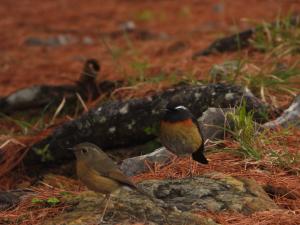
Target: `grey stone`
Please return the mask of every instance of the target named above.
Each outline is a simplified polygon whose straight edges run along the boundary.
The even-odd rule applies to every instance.
[[[71,35],[63,35],[61,34],[53,37],[43,38],[34,37],[30,37],[25,40],[25,44],[29,46],[42,46],[55,47],[67,45],[76,43],[77,41],[78,43],[78,39]]]
[[[86,45],[90,45],[94,44],[94,42],[93,38],[89,37],[90,36],[85,36],[84,38],[83,36],[82,43]]]
[[[16,206],[17,206],[18,203],[27,196],[29,195],[33,195],[33,192],[30,190],[21,189],[17,190],[1,191],[0,192],[0,211],[11,209]]]
[[[217,212],[227,210],[247,214],[257,211],[273,209],[277,208],[277,206],[269,197],[265,192],[262,187],[253,180],[242,178],[236,178],[216,172],[210,173],[202,176],[175,180],[149,181],[143,182],[141,187],[148,192],[152,192],[154,196],[165,202],[168,206],[175,207],[182,211],[208,211]]]
[[[213,11],[219,13],[223,13],[224,11],[224,7],[225,9],[224,3],[216,3],[218,4],[214,4],[213,7]]]
[[[158,149],[151,153],[144,155],[126,159],[124,160],[123,161],[120,168],[127,176],[134,176],[134,175],[148,171],[149,169],[145,163],[146,160],[150,164],[154,163],[165,164],[169,162],[175,155],[163,147]]]
[[[222,211],[237,212],[245,214],[250,214],[254,212],[275,209],[279,207],[272,201],[260,186],[255,181],[243,178],[235,178],[219,173],[214,172],[202,176],[175,180],[150,180],[140,183],[139,186],[149,193],[152,193],[155,198],[163,202],[164,204],[152,201],[147,197],[136,192],[124,189],[117,195],[113,195],[104,218],[106,224],[131,224],[137,222],[141,222],[149,224],[201,224],[212,225],[216,224],[211,218],[202,218],[193,214],[193,212],[202,211],[218,212]],[[90,192],[85,192],[77,196],[81,199],[74,203],[75,206],[56,217],[50,219],[44,224],[95,224],[100,216],[104,206],[102,202],[104,196]],[[70,200],[66,200],[66,202],[72,203],[74,197]]]
[[[132,21],[128,20],[130,21],[126,21],[120,24],[119,27],[120,30],[126,32],[132,31],[136,29],[136,24]]]
[[[288,109],[287,109],[283,112],[281,116],[274,120],[266,123],[264,124],[263,125],[264,128],[274,128],[278,126],[286,127],[293,126],[300,128],[300,95],[298,95],[294,100]]]
[[[230,127],[232,123],[228,117],[227,114],[235,111],[234,110],[233,108],[208,108],[198,120],[200,124],[201,130],[205,140],[209,139],[210,140],[220,140],[224,139],[225,133],[225,127]]]
[[[11,105],[26,104],[27,104],[34,101],[38,99],[41,93],[41,87],[39,86],[31,86],[33,87],[21,89],[14,93],[10,95],[6,98],[7,103]]]
[[[157,204],[133,192],[129,192],[122,189],[118,196],[112,196],[108,209],[104,217],[104,221],[100,224],[133,224],[139,222],[143,224],[154,224],[152,225],[161,224],[172,224],[210,225],[218,225],[211,218],[201,218],[191,213],[178,211],[170,208],[168,209],[164,209]],[[87,191],[79,195],[80,200],[74,203],[78,205],[69,212],[66,211],[62,214],[54,218],[50,219],[44,223],[48,225],[53,224],[84,225],[99,224],[99,219],[101,216],[105,202],[102,202],[104,199],[102,195]]]
[[[239,61],[238,61],[232,60],[234,61],[227,61],[222,64],[216,64],[212,66],[209,73],[212,79],[212,81],[217,83],[223,81],[227,81],[231,79],[237,73],[241,66]]]

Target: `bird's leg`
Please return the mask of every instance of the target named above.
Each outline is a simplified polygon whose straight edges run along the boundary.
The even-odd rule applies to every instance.
[[[107,201],[106,202],[104,209],[100,218],[100,223],[104,222],[103,221],[103,219],[105,215],[107,209],[110,199],[111,195],[110,197],[110,194],[107,194],[105,198],[103,199]]]
[[[190,166],[189,175],[192,176],[193,176],[193,168],[194,162],[192,158],[193,157],[189,157],[189,162]]]
[[[104,201],[106,201],[108,198],[106,194],[105,196],[102,200],[99,205],[102,205]]]

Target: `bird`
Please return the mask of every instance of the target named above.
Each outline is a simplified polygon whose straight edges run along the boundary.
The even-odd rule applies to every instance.
[[[84,64],[79,80],[76,82],[78,86],[82,89],[82,92],[87,96],[88,100],[89,98],[93,100],[99,96],[99,89],[97,85],[96,80],[98,74],[101,69],[101,66],[96,59],[94,59],[90,58],[92,59],[87,59],[85,63]]]
[[[146,196],[154,201],[153,197],[137,186],[130,178],[123,174],[121,170],[117,166],[113,160],[100,148],[96,145],[91,143],[85,142],[86,143],[81,143],[72,148],[75,153],[76,159],[76,168],[77,174],[80,180],[92,191],[104,194],[105,196],[106,203],[100,219],[102,223],[110,199],[110,195],[115,192],[122,188],[128,188],[136,191]]]
[[[165,109],[165,113],[160,121],[160,128],[159,137],[162,144],[170,151],[178,156],[185,155],[191,155],[193,160],[203,164],[208,164],[208,161],[204,155],[204,142],[202,133],[198,122],[189,109],[184,106],[180,105],[176,105],[169,103]]]

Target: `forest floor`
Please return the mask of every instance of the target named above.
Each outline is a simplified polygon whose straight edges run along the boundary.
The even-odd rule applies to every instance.
[[[0,39],[0,95],[5,96],[18,89],[38,84],[56,85],[73,83],[78,79],[82,66],[82,59],[95,58],[101,62],[101,73],[97,80],[126,80],[128,88],[119,90],[118,97],[123,98],[141,97],[167,88],[183,80],[190,82],[201,81],[205,83],[212,81],[210,70],[216,64],[239,62],[241,66],[238,76],[230,74],[222,80],[249,87],[257,97],[274,106],[284,109],[288,106],[295,95],[299,93],[299,46],[300,30],[283,24],[274,30],[265,24],[284,19],[300,10],[300,5],[297,1],[255,0],[223,1],[210,0],[195,1],[191,0],[177,1],[121,1],[115,0],[103,2],[92,0],[88,1],[76,0],[44,1],[30,0],[17,2],[2,0],[0,7],[0,25],[2,32]],[[290,127],[264,133],[263,137],[255,143],[261,154],[259,159],[238,155],[230,151],[217,150],[209,153],[210,165],[195,168],[194,174],[200,174],[210,171],[217,171],[234,176],[240,176],[254,179],[261,185],[271,185],[277,188],[272,197],[278,206],[278,210],[259,212],[249,215],[227,212],[217,213],[199,212],[200,215],[209,216],[219,223],[224,224],[300,224],[300,148],[300,130]],[[46,200],[49,204],[37,207],[38,202],[28,199],[10,211],[0,212],[0,222],[3,216],[14,224],[40,224],[44,219],[60,213],[69,206],[60,201],[61,191],[78,192],[85,190],[77,180],[56,175],[49,183],[31,187],[32,179],[26,176],[26,168],[20,167],[11,173],[10,168],[3,168],[0,163],[0,191],[29,187],[38,193],[38,199]],[[54,125],[46,126],[51,119],[50,114],[42,126],[36,120],[26,121],[19,113],[17,117],[1,117],[0,122],[0,148],[13,151],[29,146],[43,137],[63,122],[69,120],[72,116],[64,115],[56,119]],[[253,39],[249,47],[238,51],[219,53],[192,59],[193,54],[208,47],[214,40],[264,23],[264,32]],[[190,167],[187,159],[179,159],[173,164],[133,178],[138,181],[151,178],[185,177]],[[128,21],[133,22],[137,30],[147,31],[141,35],[127,34],[113,35],[120,30],[120,25]],[[233,139],[228,139],[223,144],[227,149],[238,150],[241,143]],[[47,40],[58,37],[63,44],[38,44],[31,40]],[[279,67],[285,67],[287,72],[279,75],[273,72]],[[92,107],[95,103],[87,103],[87,107]],[[183,171],[178,176],[177,170]]]

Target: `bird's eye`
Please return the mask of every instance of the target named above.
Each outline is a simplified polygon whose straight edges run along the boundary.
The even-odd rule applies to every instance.
[[[86,154],[88,152],[87,149],[83,149],[80,151],[84,154]]]

